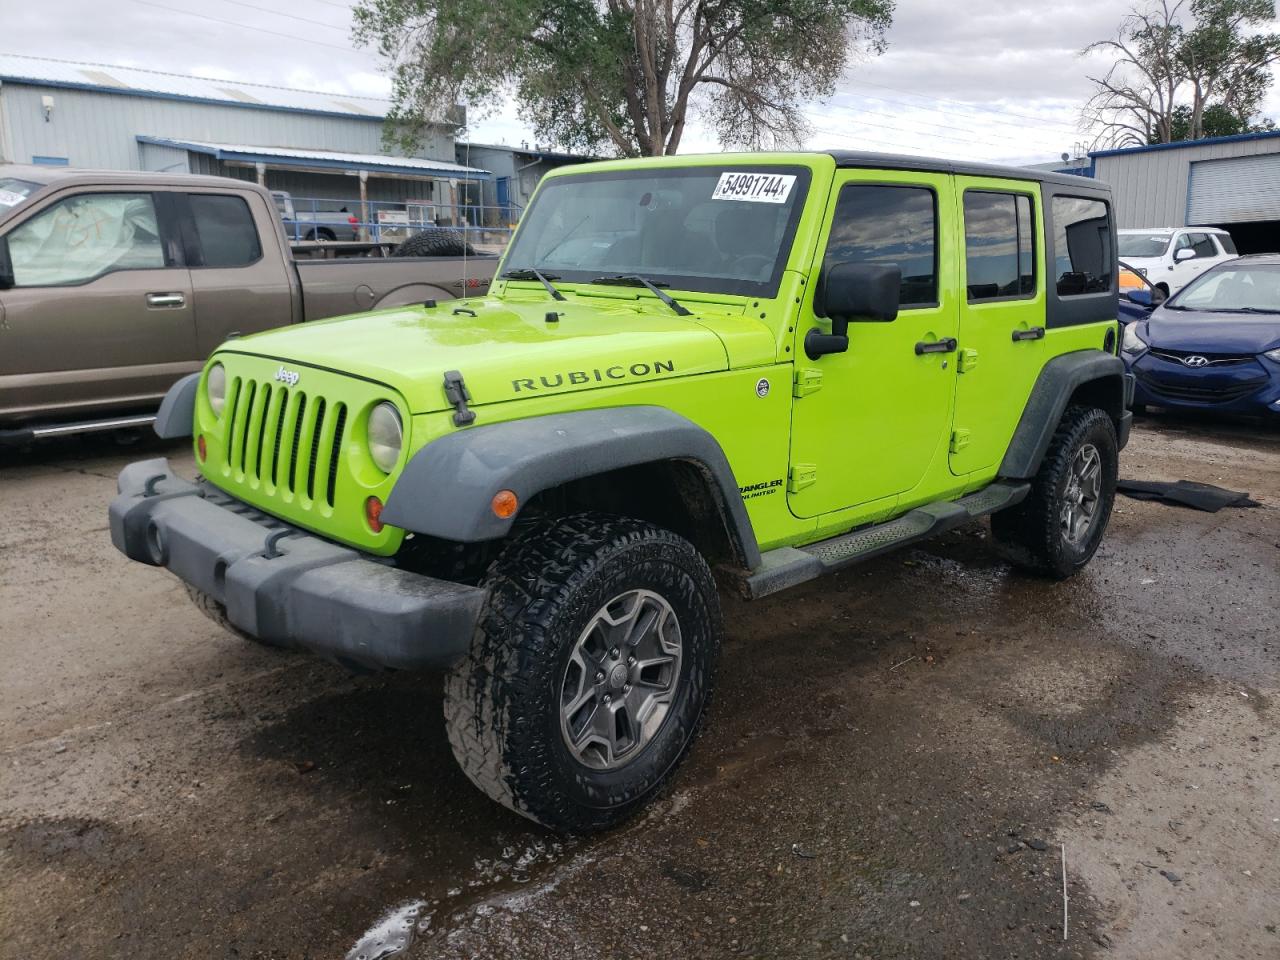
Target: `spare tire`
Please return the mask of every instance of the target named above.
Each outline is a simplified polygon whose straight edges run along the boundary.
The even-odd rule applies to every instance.
[[[428,228],[411,236],[395,247],[392,255],[398,257],[451,257],[476,255],[476,251],[454,230],[443,228]]]

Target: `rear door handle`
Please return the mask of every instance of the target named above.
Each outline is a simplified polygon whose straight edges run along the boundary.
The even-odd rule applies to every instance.
[[[915,344],[914,350],[916,355],[954,352],[957,348],[958,343],[956,338],[944,338],[934,341],[922,341]]]
[[[179,308],[185,306],[185,296],[181,293],[148,293],[146,296],[147,305],[151,307],[164,308]]]
[[[1012,333],[1012,342],[1043,339],[1045,335],[1045,331],[1044,327],[1037,326],[1022,330],[1014,330]]]

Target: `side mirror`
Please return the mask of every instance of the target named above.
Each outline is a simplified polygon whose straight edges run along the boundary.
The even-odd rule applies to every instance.
[[[1176,262],[1182,262],[1191,259],[1195,257],[1195,251],[1190,248],[1183,248],[1176,251],[1174,257]]]
[[[844,352],[848,349],[848,326],[850,322],[890,322],[896,319],[900,305],[901,269],[896,263],[890,265],[841,262],[823,271],[816,297],[816,304],[831,321],[831,333],[827,334],[816,328],[810,329],[805,338],[805,352],[812,361],[826,354]]]
[[[13,288],[16,283],[14,275],[7,237],[0,237],[0,290]]]
[[[1143,306],[1149,307],[1153,305],[1155,300],[1152,290],[1146,289],[1135,289],[1124,292],[1125,298],[1134,303]]]

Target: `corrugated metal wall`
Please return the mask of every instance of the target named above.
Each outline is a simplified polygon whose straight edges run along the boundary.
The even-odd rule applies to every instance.
[[[7,127],[0,143],[12,155],[4,159],[28,164],[33,156],[66,157],[72,166],[128,170],[144,169],[137,135],[248,145],[322,149],[360,153],[389,153],[382,143],[382,121],[377,118],[326,116],[280,110],[219,105],[90,91],[32,86],[10,82],[0,85],[0,122]],[[454,161],[453,138],[434,134],[417,156]],[[54,108],[47,122],[41,100],[45,94],[54,98]]]
[[[1191,163],[1204,160],[1274,153],[1280,153],[1280,137],[1275,137],[1155,150],[1136,150],[1131,153],[1096,157],[1095,175],[1098,180],[1111,184],[1114,193],[1118,227],[1125,228],[1180,226],[1186,224],[1188,183]]]

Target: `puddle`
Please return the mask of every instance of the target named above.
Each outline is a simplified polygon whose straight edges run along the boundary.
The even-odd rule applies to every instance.
[[[403,955],[412,944],[419,926],[419,920],[426,906],[425,902],[420,900],[407,903],[389,912],[364,934],[345,955],[345,960],[384,960]]]

